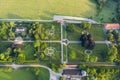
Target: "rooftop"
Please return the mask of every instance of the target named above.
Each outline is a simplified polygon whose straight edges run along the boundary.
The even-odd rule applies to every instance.
[[[104,24],[104,27],[107,29],[120,29],[120,25],[117,23],[109,23],[111,24],[107,23],[109,24]]]

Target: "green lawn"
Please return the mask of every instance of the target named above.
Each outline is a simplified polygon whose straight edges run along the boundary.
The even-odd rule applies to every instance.
[[[0,80],[49,80],[49,74],[48,70],[47,70],[43,68],[39,68],[40,70],[40,74],[38,76],[34,75],[36,74],[31,71],[33,69],[29,68],[23,68],[16,70],[15,70],[11,72],[5,72],[6,68],[2,69],[5,71],[0,71]]]
[[[104,41],[105,39],[104,31],[103,30],[103,26],[101,25],[92,25],[91,30],[90,28],[89,33],[93,35],[95,41],[100,41],[100,40]]]
[[[89,0],[61,0],[63,1],[59,0],[0,0],[0,18],[22,18],[39,19],[48,19],[52,18],[53,15],[58,14],[63,15],[78,16],[85,17],[94,16],[96,13],[96,5],[94,3]]]
[[[71,44],[69,45],[68,46],[68,55],[70,55],[72,51],[75,52],[76,56],[76,58],[74,59],[72,59],[69,57],[68,56],[69,62],[76,62],[74,61],[78,62],[82,61],[81,62],[85,60],[85,58],[86,54],[84,53],[85,49],[85,48],[82,47],[81,44]],[[98,61],[100,62],[104,62],[105,60],[105,56],[107,52],[107,48],[106,44],[96,44],[94,49],[92,51],[94,52],[90,55],[93,55],[97,57],[98,57]]]
[[[85,31],[81,28],[80,24],[76,25],[75,24],[71,24],[67,23],[67,27],[66,28],[68,27],[72,29],[74,31],[69,32],[71,31],[66,31],[64,27],[63,31],[65,34],[65,30],[67,35],[68,40],[70,40],[71,42],[71,40],[75,41],[79,41],[80,39],[80,38],[82,31]],[[104,41],[105,39],[105,37],[102,25],[94,25],[94,23],[88,31],[91,35],[92,34],[95,41],[102,41],[100,40]]]
[[[23,50],[25,51],[26,59],[27,60],[34,60],[34,55],[33,57],[35,50],[33,43],[24,43]]]

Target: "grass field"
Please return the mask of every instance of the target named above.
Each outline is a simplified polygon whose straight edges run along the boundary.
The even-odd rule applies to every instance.
[[[39,19],[48,19],[52,18],[52,16],[56,14],[65,15],[76,16],[87,17],[94,16],[96,13],[96,5],[94,3],[89,0],[61,0],[63,1],[59,0],[0,0],[0,18],[22,18]]]
[[[49,74],[48,70],[47,70],[43,68],[39,68],[40,70],[40,74],[38,76],[34,75],[36,74],[32,72],[30,67],[29,69],[27,68],[23,68],[21,69],[15,70],[11,72],[0,71],[0,80],[49,80]],[[7,68],[2,69],[4,70]]]
[[[63,1],[59,0],[0,0],[0,18],[21,18],[38,19],[50,19],[54,16],[52,15],[67,15],[72,16],[87,17],[91,17],[95,20],[100,21],[98,22],[102,21],[99,19],[104,18],[102,22],[111,22],[111,20],[110,19],[114,17],[116,14],[115,9],[116,11],[116,5],[117,3],[111,0],[109,0],[103,8],[103,9],[98,17],[97,13],[96,4],[94,1],[90,0],[61,0]]]

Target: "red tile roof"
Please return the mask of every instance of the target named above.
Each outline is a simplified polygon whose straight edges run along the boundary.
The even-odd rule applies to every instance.
[[[107,29],[120,29],[120,25],[116,23],[112,24],[104,24],[104,27]]]

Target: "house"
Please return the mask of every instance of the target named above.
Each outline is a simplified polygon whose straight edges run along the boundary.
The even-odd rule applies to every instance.
[[[81,73],[79,69],[64,69],[62,75],[64,76],[65,80],[81,80],[81,76],[82,78]]]
[[[25,31],[25,28],[23,27],[17,27],[15,32],[20,33]]]
[[[111,23],[109,24],[105,24],[103,25],[105,29],[109,30],[110,29],[114,29],[112,30],[116,29],[120,29],[120,24],[116,23],[112,23],[114,24]]]

